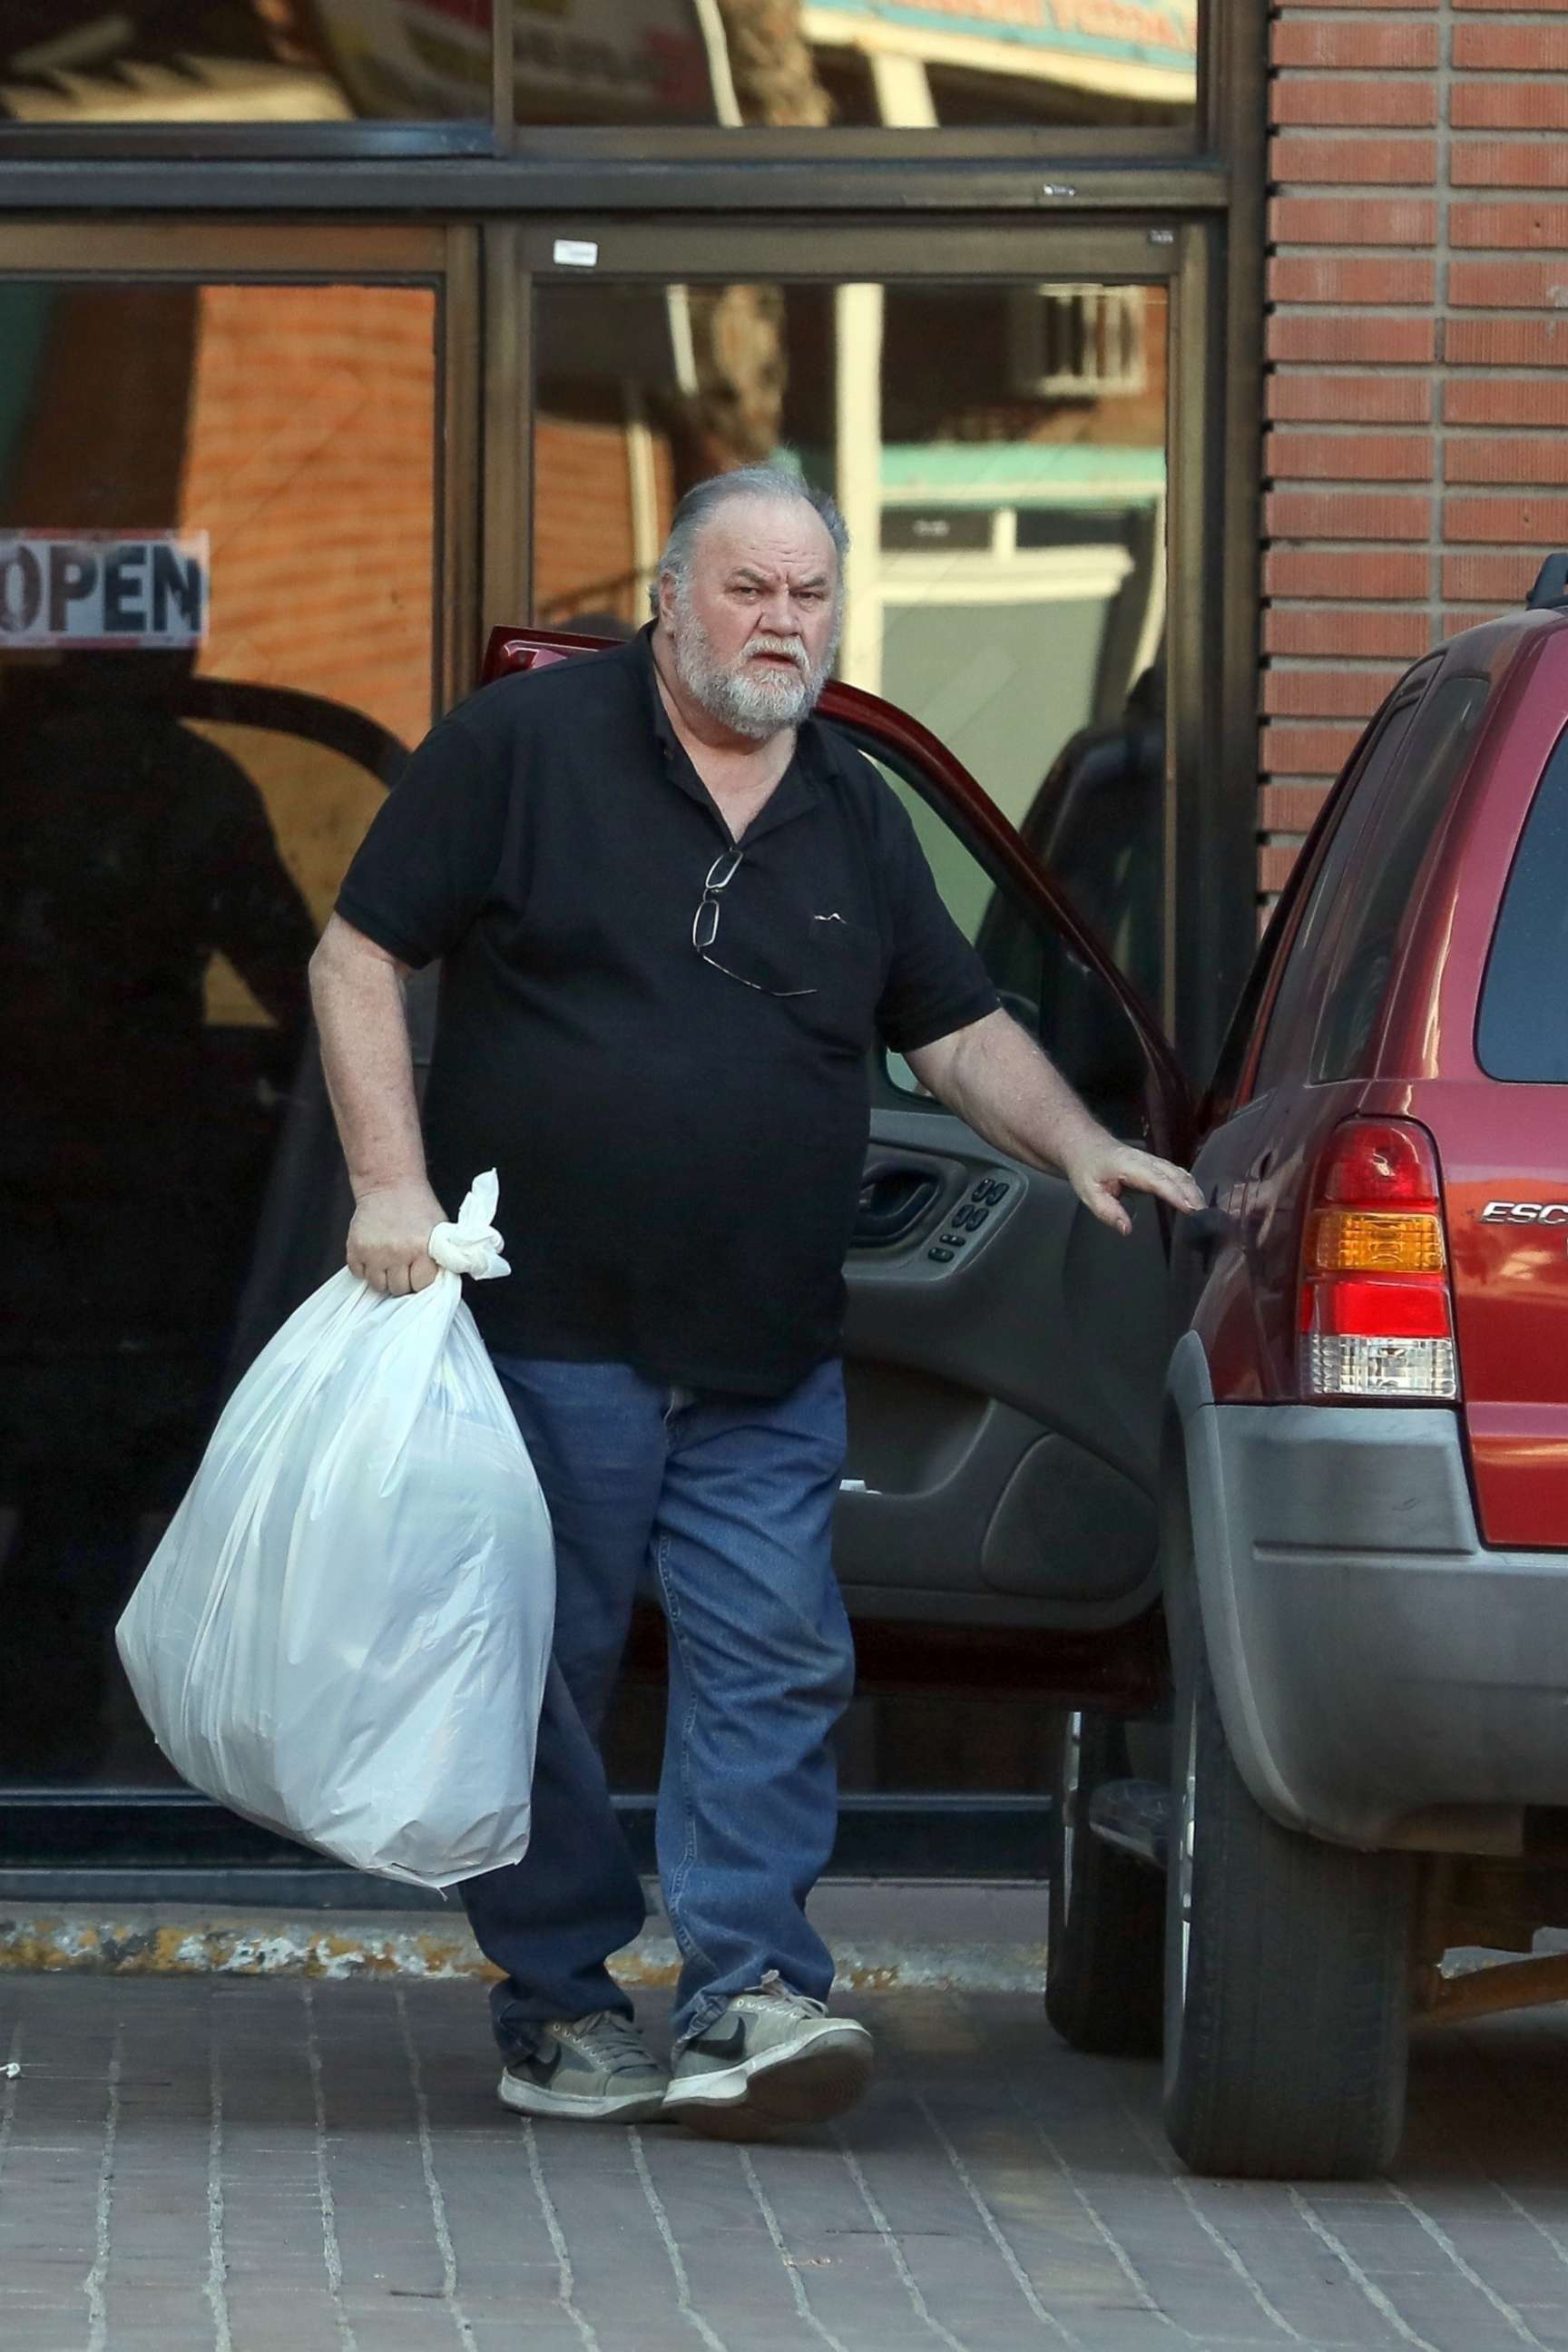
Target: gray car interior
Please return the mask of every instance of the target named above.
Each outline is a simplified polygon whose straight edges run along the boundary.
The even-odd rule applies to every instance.
[[[1165,1241],[1153,1203],[1136,1203],[1131,1237],[1123,1240],[1085,1211],[1065,1181],[1005,1159],[879,1053],[872,1068],[871,1141],[855,1245],[847,1263],[849,1452],[836,1527],[836,1558],[849,1607],[858,1617],[1085,1632],[1121,1624],[1145,1609],[1157,1592],[1156,1455],[1165,1358]],[[1109,1123],[1131,1138],[1142,1130],[1142,1064],[1131,1027],[1110,991],[1058,951],[1047,918],[994,877],[975,933],[1008,1010],[1035,1031]],[[928,803],[921,837],[945,891],[947,844],[931,834],[934,815],[972,870],[950,898],[973,907],[983,847],[965,839],[937,787],[902,751],[856,733],[892,781]]]

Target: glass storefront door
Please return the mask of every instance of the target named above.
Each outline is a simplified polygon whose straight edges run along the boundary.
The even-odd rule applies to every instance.
[[[1206,592],[1194,543],[1205,452],[1193,421],[1202,345],[1192,250],[1180,232],[1152,228],[1070,236],[1023,229],[911,239],[892,232],[810,239],[758,228],[639,234],[584,223],[530,243],[533,394],[531,547],[516,618],[565,630],[621,636],[643,624],[675,501],[702,476],[763,460],[834,493],[852,530],[839,676],[916,716],[952,750],[1043,856],[1152,1003],[1165,1001],[1176,778],[1187,750],[1170,681],[1193,676]],[[1035,1700],[948,1695],[862,1697],[849,1717],[841,1762],[848,1790],[1023,1791],[1041,1787],[1050,1721]],[[992,894],[955,835],[917,803],[910,810],[955,917],[975,937]],[[647,1787],[657,1762],[659,1696],[652,1688],[633,1692],[617,1719],[616,1769],[623,1788]]]
[[[444,232],[332,233],[313,270],[311,232],[112,232],[79,239],[20,231],[0,253],[0,1215],[8,1234],[0,1294],[0,1782],[13,1793],[11,1864],[48,1847],[47,1804],[65,1805],[75,1843],[93,1805],[135,1811],[172,1780],[138,1717],[113,1653],[113,1622],[198,1457],[217,1403],[250,1353],[329,1266],[340,1239],[300,1223],[334,1188],[308,1015],[306,964],[346,863],[402,757],[447,696],[455,635],[474,635],[459,549],[442,547],[447,475],[463,433],[449,362],[454,244]]]

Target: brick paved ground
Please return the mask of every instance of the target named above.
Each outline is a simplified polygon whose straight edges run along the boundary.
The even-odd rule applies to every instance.
[[[1013,2351],[1036,2343],[1087,2352],[1193,2352],[1193,2347],[1383,2347],[1458,2352],[1568,2347],[1568,2038],[1560,2012],[1424,2035],[1416,2052],[1413,2133],[1394,2183],[1352,2190],[1203,2184],[1174,2175],[1158,2129],[1155,2069],[1073,2058],[1052,2039],[1030,1997],[905,1993],[852,2003],[879,2033],[884,2063],[874,2095],[843,2131],[751,2150],[700,2142],[675,2129],[529,2128],[496,2107],[478,1989],[411,1983],[32,1977],[0,1979],[0,2342],[7,2352],[671,2352]]]

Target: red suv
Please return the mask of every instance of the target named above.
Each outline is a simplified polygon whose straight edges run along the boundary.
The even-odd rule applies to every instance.
[[[1409,2018],[1542,1997],[1543,1968],[1449,1979],[1437,1964],[1455,1947],[1527,1951],[1539,1927],[1568,1925],[1568,558],[1552,558],[1526,612],[1470,630],[1410,669],[1365,732],[1304,851],[1263,943],[1207,1098],[1199,1108],[1146,1008],[1019,835],[926,730],[873,698],[835,686],[823,703],[910,805],[945,895],[1005,995],[1108,1123],[1194,1160],[1208,1207],[1174,1225],[1145,1202],[1125,1244],[1095,1224],[1060,1181],[1004,1160],[882,1054],[870,1069],[871,1145],[847,1281],[850,1456],[837,1531],[839,1571],[869,1658],[894,1649],[900,1673],[1030,1689],[1062,1710],[1046,2007],[1070,2042],[1100,2051],[1164,2051],[1167,2128],[1192,2167],[1238,2175],[1363,2176],[1388,2162],[1398,2141]],[[486,677],[584,651],[584,641],[514,629],[494,636]]]

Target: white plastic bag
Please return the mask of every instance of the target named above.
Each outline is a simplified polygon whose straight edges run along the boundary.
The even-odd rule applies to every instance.
[[[518,1860],[527,1848],[535,1732],[554,1618],[553,1549],[546,1507],[517,1425],[462,1296],[458,1275],[502,1276],[495,1172],[476,1181],[456,1225],[437,1226],[428,1248],[445,1270],[419,1295],[387,1298],[345,1268],[300,1307],[247,1372],[223,1412],[197,1473],[117,1628],[120,1653],[139,1703],[163,1752],[186,1780],[236,1811],[365,1871],[436,1888]]]

